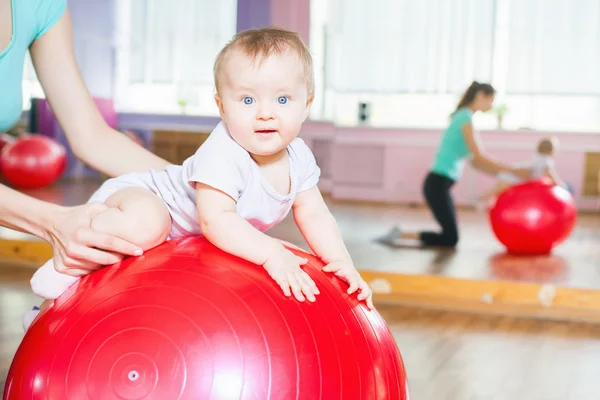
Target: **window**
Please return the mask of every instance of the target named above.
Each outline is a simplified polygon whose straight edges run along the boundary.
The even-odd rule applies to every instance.
[[[596,0],[580,0],[575,2],[567,0],[554,0],[551,4],[538,0],[499,0],[498,32],[503,36],[504,57],[497,57],[497,63],[503,73],[498,79],[504,92],[505,102],[511,108],[506,119],[507,126],[547,130],[595,132],[600,131],[600,48],[600,3]]]
[[[571,131],[600,131],[600,18],[600,3],[596,0],[555,0],[550,7],[544,0],[381,0],[374,2],[359,0],[311,0],[311,48],[315,57],[317,96],[312,112],[314,119],[330,119],[341,125],[357,125],[359,102],[371,103],[370,124],[376,126],[443,127],[464,89],[474,80],[490,82],[498,89],[496,104],[507,104],[508,110],[503,122],[504,127],[513,129],[524,128]],[[498,123],[494,114],[477,115],[477,125],[482,128],[496,129]]]
[[[213,99],[214,87],[212,68],[217,54],[236,32],[237,0],[177,0],[119,0],[117,8],[117,51],[115,97],[115,106],[118,110],[163,113],[175,113],[184,111],[191,114],[219,115]]]
[[[185,101],[185,111],[190,114],[219,115],[213,101],[214,85],[212,74],[212,67],[217,54],[236,32],[237,0],[180,0],[173,2],[166,0],[119,0],[115,6],[116,33],[114,43],[116,47],[116,58],[114,90],[115,106],[119,111],[169,113],[182,113],[181,101]],[[23,110],[29,110],[31,97],[45,98],[44,93],[37,79],[29,53],[26,55],[23,78]],[[85,34],[84,26],[78,28],[77,21],[73,21],[76,52],[83,45],[88,46],[81,39]],[[90,45],[97,45],[93,40]]]
[[[22,88],[23,106],[23,111],[28,111],[31,106],[31,98],[45,98],[45,94],[37,78],[30,54],[31,53],[27,52],[24,65],[23,78]]]

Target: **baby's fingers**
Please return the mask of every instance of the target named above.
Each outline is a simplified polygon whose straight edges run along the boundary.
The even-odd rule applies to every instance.
[[[291,296],[290,285],[287,279],[285,278],[278,278],[280,279],[276,279],[276,283],[279,284],[279,285],[283,292],[286,297],[287,297]]]
[[[302,291],[308,300],[312,302],[316,301],[315,294],[318,294],[318,291],[314,282],[306,272],[299,270],[299,272],[295,275],[302,289]]]
[[[320,292],[316,284],[312,278],[305,272],[305,277],[312,289],[312,292],[316,294],[316,295],[320,294]]]
[[[371,310],[375,309],[372,298],[372,293],[370,293],[368,299],[367,297],[366,303],[369,309]]]
[[[322,269],[323,272],[335,272],[338,270],[335,267],[330,264],[326,264]]]
[[[365,300],[367,305],[370,310],[374,309],[374,307],[372,299],[372,291],[368,284],[363,280],[361,280],[359,288],[359,295],[356,297],[360,300]]]
[[[359,293],[357,297],[360,300],[365,300],[368,296],[370,292],[370,288],[366,282],[364,280],[360,279],[359,281],[358,279],[358,289]]]
[[[296,277],[294,273],[289,273],[288,276],[289,285],[291,288],[291,290],[297,300],[302,302],[306,299],[302,293],[302,288]]]
[[[302,257],[296,256],[297,260],[299,264],[299,265],[303,265],[307,263],[308,261],[308,259]]]
[[[349,287],[347,291],[348,294],[351,294],[355,292],[359,287],[359,283],[357,278],[356,277],[352,277],[349,281]]]

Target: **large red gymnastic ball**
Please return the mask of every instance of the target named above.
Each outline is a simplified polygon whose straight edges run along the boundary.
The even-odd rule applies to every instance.
[[[565,188],[551,184],[548,180],[543,179],[515,185],[500,194],[490,212],[490,220],[493,232],[497,238],[506,248],[509,253],[525,255],[537,255],[548,254],[557,245],[568,238],[575,225],[577,214],[576,206],[573,197]]]
[[[52,304],[42,311],[27,332],[13,360],[6,383],[4,400],[39,399],[104,399],[170,399],[323,399],[404,400],[409,398],[405,369],[395,340],[382,317],[345,292],[347,285],[332,275],[321,271],[323,264],[316,258],[292,247],[291,251],[310,259],[305,269],[317,284],[321,293],[315,303],[299,302],[292,297],[286,297],[263,268],[222,252],[200,237],[189,237],[166,242],[138,258],[131,258],[86,276]]]
[[[52,139],[41,135],[34,134],[20,137],[13,142],[5,146],[0,156],[0,162],[3,174],[6,180],[13,185],[20,188],[39,188],[52,183],[58,179],[64,171],[66,167],[67,158],[64,146]]]
[[[13,142],[14,142],[14,138],[11,136],[5,133],[0,133],[0,156],[2,153],[2,149],[7,145]],[[0,158],[0,173],[2,172],[2,168],[1,157]]]

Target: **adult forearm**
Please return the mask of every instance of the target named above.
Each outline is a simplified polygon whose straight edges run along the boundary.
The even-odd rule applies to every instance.
[[[0,185],[0,225],[16,230],[27,233],[46,239],[46,232],[48,228],[52,223],[51,219],[61,207],[54,204],[41,201],[33,198],[11,189],[3,185]]]
[[[473,158],[472,163],[473,167],[483,172],[494,176],[501,172],[507,172],[512,171],[513,168],[511,166],[493,160],[485,156],[481,156]]]
[[[80,145],[74,145],[73,150],[76,156],[91,167],[111,177],[134,172],[145,171],[151,169],[159,170],[170,164],[166,161],[131,140],[123,134],[107,127],[102,129],[102,133],[96,134],[88,135],[88,139]]]

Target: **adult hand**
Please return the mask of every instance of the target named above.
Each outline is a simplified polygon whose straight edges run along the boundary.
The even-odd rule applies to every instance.
[[[90,203],[74,207],[60,207],[57,212],[50,216],[49,222],[45,228],[45,238],[51,245],[54,251],[55,267],[58,272],[73,276],[80,276],[85,275],[106,265],[118,262],[126,256],[138,256],[144,252],[140,247],[114,236],[94,231],[91,227],[91,222],[94,217],[109,207],[101,203]]]

